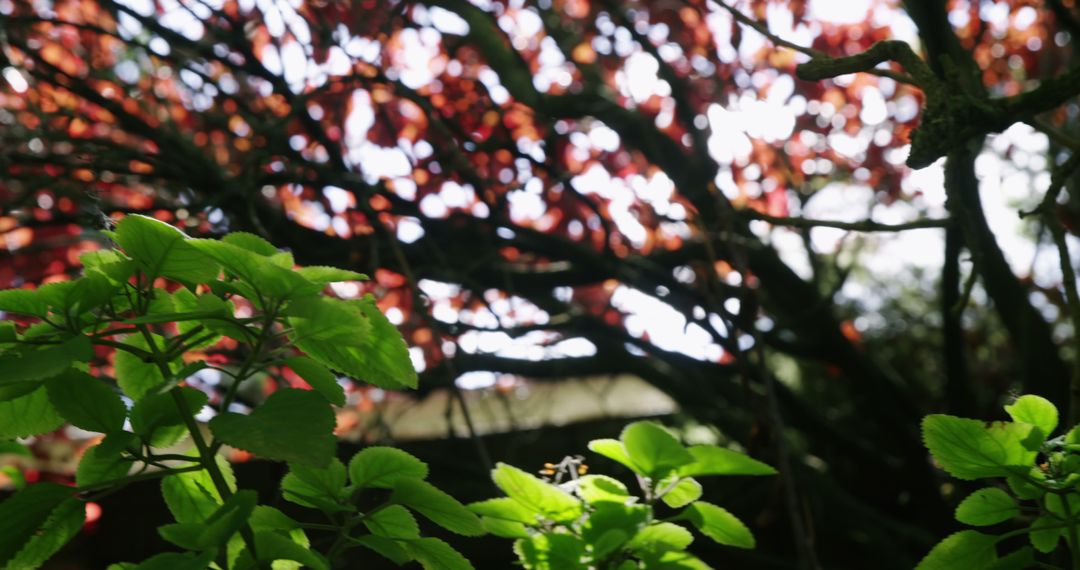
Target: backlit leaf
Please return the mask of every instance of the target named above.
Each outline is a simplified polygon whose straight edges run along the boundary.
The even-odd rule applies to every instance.
[[[775,469],[742,453],[712,445],[694,445],[686,450],[693,456],[694,461],[678,468],[678,474],[687,477],[695,477],[713,475],[773,475],[777,473]]]
[[[1041,443],[1041,435],[1033,425],[1025,423],[999,422],[986,422],[943,415],[929,415],[922,421],[923,440],[937,462],[948,472],[957,478],[969,480],[985,477],[1003,476],[1016,472],[1026,472],[1033,462]]]
[[[631,461],[642,469],[646,475],[656,476],[678,467],[692,463],[695,459],[672,434],[658,424],[651,422],[634,422],[626,427],[621,434],[620,438]]]
[[[985,488],[974,492],[963,500],[958,506],[955,513],[956,519],[963,523],[975,526],[993,525],[1010,519],[1018,515],[1020,511],[1016,500],[1006,492],[998,488]]]
[[[952,534],[937,544],[917,566],[915,570],[953,570],[961,568],[988,568],[996,559],[995,545],[996,541],[994,537],[975,531],[968,530]]]
[[[514,542],[514,549],[524,567],[529,570],[583,570],[587,568],[583,560],[585,553],[585,543],[580,539],[574,536],[563,534],[540,534],[527,539],[520,539]]]
[[[592,504],[604,502],[626,503],[630,496],[628,491],[624,484],[613,478],[602,475],[585,475],[578,480],[578,493],[586,502]]]
[[[631,550],[657,553],[672,550],[685,550],[693,541],[693,536],[690,531],[679,525],[668,522],[662,522],[643,527],[625,546]]]
[[[695,502],[683,510],[684,514],[695,526],[701,532],[718,543],[730,546],[749,549],[755,547],[755,540],[748,528],[739,519],[723,508],[706,502]]]
[[[499,463],[491,474],[496,485],[511,498],[517,501],[529,509],[542,513],[549,519],[561,522],[566,522],[576,519],[582,513],[582,504],[577,498],[565,491],[513,466]]]
[[[138,215],[128,215],[118,222],[115,229],[115,240],[147,275],[169,277],[182,282],[194,284],[206,282],[216,277],[218,273],[217,264],[192,246],[189,238],[179,230],[168,224],[149,217]]]
[[[1058,421],[1058,409],[1048,400],[1036,395],[1023,395],[1011,404],[1005,406],[1005,410],[1014,421],[1028,423],[1034,425],[1040,429],[1044,437],[1049,437],[1057,427]]]
[[[700,498],[702,494],[702,485],[692,478],[682,478],[669,490],[663,494],[661,498],[664,503],[673,508],[680,508]],[[658,488],[664,488],[661,484]]]
[[[472,570],[473,566],[467,559],[442,540],[434,538],[421,538],[400,542],[411,557],[419,563],[424,570]]]

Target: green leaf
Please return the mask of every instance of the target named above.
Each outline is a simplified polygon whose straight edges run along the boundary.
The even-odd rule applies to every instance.
[[[64,420],[55,409],[49,400],[46,388],[43,386],[27,394],[7,401],[0,402],[0,439],[10,439],[27,437],[37,435],[55,430],[64,424]]]
[[[214,558],[215,552],[211,550],[200,554],[188,553],[164,553],[156,555],[135,566],[135,570],[205,570]]]
[[[152,447],[167,447],[175,444],[187,434],[187,427],[171,393],[167,393],[147,395],[133,405],[130,415],[132,430]],[[208,396],[202,391],[189,387],[176,388],[187,404],[187,408],[197,414],[208,402]]]
[[[372,534],[388,538],[400,539],[419,538],[420,534],[419,526],[412,514],[404,507],[397,505],[390,505],[364,518],[363,523]]]
[[[191,245],[193,241],[173,226],[149,217],[138,215],[128,215],[118,222],[114,232],[116,241],[147,275],[153,277],[162,276],[172,278],[187,284],[205,283],[218,275],[218,265]]]
[[[586,542],[595,545],[610,541],[612,531],[620,531],[623,542],[635,535],[652,518],[652,509],[648,505],[609,503],[597,503],[582,526],[581,535]]]
[[[337,326],[342,325],[341,319],[346,319],[350,322],[354,322],[352,310],[359,309],[360,313],[369,322],[371,332],[358,339],[359,344],[344,344],[340,342],[321,342],[303,338],[311,334],[311,327],[296,330],[292,338],[298,347],[309,356],[329,367],[351,377],[380,387],[390,389],[413,388],[417,386],[418,378],[409,356],[408,349],[400,333],[378,309],[372,298],[367,297],[363,300],[343,302],[352,308],[349,313],[340,312],[337,320],[315,323],[325,328],[330,322]],[[290,323],[296,326],[291,317]]]
[[[32,454],[29,448],[25,445],[16,442],[6,441],[0,441],[0,456],[7,454],[17,455],[25,457],[32,457]]]
[[[675,508],[680,508],[690,503],[699,499],[702,495],[702,486],[695,479],[689,478],[682,478],[672,488],[662,495],[661,500],[670,507]],[[660,489],[665,488],[661,485],[657,485]]]
[[[485,517],[513,522],[517,522],[533,526],[538,524],[539,511],[531,510],[521,503],[508,497],[502,497],[471,503],[467,506],[472,512]]]
[[[755,545],[755,540],[748,528],[739,519],[723,508],[706,502],[695,502],[687,507],[683,513],[695,526],[701,532],[718,543],[741,548],[752,549]]]
[[[257,502],[257,494],[251,490],[242,490],[232,495],[204,521],[197,523],[181,523],[162,526],[158,529],[162,537],[177,545],[190,550],[200,550],[215,549],[223,546],[239,529],[245,525]]]
[[[958,506],[955,513],[955,518],[960,522],[975,526],[984,526],[1000,523],[1019,515],[1019,508],[1014,498],[1004,491],[998,488],[985,488],[974,492],[962,501]]]
[[[622,442],[615,439],[597,439],[589,442],[588,447],[591,451],[615,461],[627,467],[636,473],[644,473],[643,469],[635,464],[628,455]]]
[[[394,488],[396,482],[403,479],[425,479],[428,474],[428,467],[424,462],[397,448],[375,446],[366,448],[353,456],[349,463],[349,474],[352,485],[359,487]]]
[[[661,522],[644,527],[626,544],[626,548],[638,552],[649,552],[658,553],[671,550],[685,550],[693,541],[693,536],[690,531],[679,525],[668,522]]]
[[[986,568],[995,562],[997,558],[995,548],[996,538],[976,531],[968,530],[955,533],[938,543],[917,566],[915,570],[954,570],[962,568]]]
[[[396,481],[391,499],[395,503],[405,505],[442,527],[455,533],[467,536],[478,536],[484,533],[483,527],[478,518],[468,509],[454,498],[422,480],[409,478],[401,478]]]
[[[491,475],[496,485],[511,498],[528,508],[544,514],[547,518],[559,522],[569,522],[579,517],[582,512],[582,503],[571,494],[532,475],[515,467],[499,462]]]
[[[55,510],[72,497],[73,491],[70,487],[49,483],[40,483],[24,488],[0,504],[0,565],[7,563],[45,527]]]
[[[87,431],[106,433],[122,430],[127,410],[119,395],[106,383],[82,371],[70,369],[50,379],[45,383],[50,400],[57,411],[72,424]]]
[[[176,310],[185,312],[191,317],[199,320],[180,320],[177,324],[179,334],[187,334],[200,325],[207,331],[211,331],[244,342],[250,341],[252,337],[244,326],[234,321],[235,308],[231,302],[223,300],[212,294],[195,295],[186,289],[180,289],[172,294],[173,304]],[[194,348],[211,346],[221,339],[212,337],[195,346]]]
[[[6,568],[13,570],[22,569],[40,568],[51,557],[79,533],[84,523],[86,510],[83,502],[74,498],[69,498],[57,506],[46,520],[39,533],[34,534],[8,564]]]
[[[9,320],[0,320],[0,344],[7,344],[16,342],[18,339],[18,334],[16,326],[14,322]]]
[[[1005,406],[1005,410],[1014,421],[1031,424],[1039,428],[1045,438],[1052,434],[1058,423],[1058,410],[1051,402],[1037,395],[1024,395],[1017,399],[1013,404]]]
[[[234,413],[220,414],[208,423],[216,438],[231,446],[248,451],[258,456],[295,463],[323,467],[329,464],[335,452],[336,442],[333,432],[336,423],[333,411],[323,397],[310,391],[297,389],[282,389],[270,395],[265,402],[247,416]]]
[[[1044,504],[1046,510],[1062,519],[1066,518],[1066,507],[1063,499],[1067,499],[1069,510],[1068,512],[1075,513],[1080,513],[1080,496],[1074,492],[1064,496],[1056,494],[1048,494],[1044,499]]]
[[[290,303],[285,311],[289,323],[293,328],[295,343],[331,343],[347,346],[360,347],[364,346],[364,339],[371,334],[372,325],[357,305],[346,301],[330,297],[317,296],[297,299]]]
[[[292,270],[295,272],[294,267],[296,265],[295,260],[291,252],[283,251],[272,255],[269,258],[270,262],[277,266],[285,269]]]
[[[651,570],[712,570],[712,567],[691,554],[684,552],[668,551],[656,556],[643,555],[644,568]]]
[[[132,434],[125,432],[113,432],[108,435],[97,445],[87,450],[80,461],[76,473],[76,483],[80,486],[90,485],[107,481],[112,481],[126,476],[135,462],[132,458],[123,456],[124,452],[137,441]]]
[[[1025,423],[997,422],[987,422],[944,415],[929,415],[923,421],[922,427],[924,443],[939,464],[952,475],[960,479],[970,480],[987,477],[1005,476],[1011,473],[1027,471],[1033,463],[1041,442],[1041,436],[1033,425]]]
[[[249,518],[249,524],[253,530],[280,530],[289,531],[296,530],[301,528],[301,524],[287,516],[278,509],[264,505],[257,505]]]
[[[88,337],[80,335],[55,345],[42,349],[30,351],[18,356],[11,354],[0,355],[0,369],[4,372],[0,378],[0,385],[34,381],[55,376],[68,369],[76,362],[86,362],[93,357],[92,343]]]
[[[528,570],[587,570],[587,566],[583,561],[585,553],[585,543],[575,536],[563,534],[540,534],[527,539],[520,539],[514,542],[514,549],[524,567]]]
[[[323,396],[334,405],[345,406],[345,395],[343,387],[338,384],[336,376],[324,366],[311,358],[301,356],[288,358],[283,361],[285,365],[292,369],[295,373],[305,380],[311,388]]]
[[[411,560],[411,555],[396,541],[382,537],[371,535],[366,535],[351,540],[355,543],[365,547],[390,560],[399,566]]]
[[[713,445],[697,445],[686,449],[694,458],[693,462],[678,468],[677,472],[680,476],[691,477],[714,475],[773,475],[778,472],[772,467],[741,453]]]
[[[987,570],[1027,570],[1034,567],[1035,557],[1034,550],[1030,547],[1024,547],[1002,557],[996,562],[987,568]]]
[[[138,400],[165,384],[166,380],[161,370],[155,363],[145,361],[135,354],[124,350],[117,350],[114,357],[115,370],[117,383],[125,394],[133,400]],[[131,335],[123,340],[123,344],[144,351],[150,351],[150,346],[144,337],[140,335]],[[165,346],[165,339],[158,335],[152,334],[155,350],[163,353]],[[175,372],[175,366],[169,365],[170,372]]]
[[[150,314],[143,316],[122,321],[122,324],[134,325],[139,324],[154,324],[191,321],[216,316],[221,316],[221,311],[215,310],[203,310],[199,311],[170,312]],[[185,288],[180,291],[187,291]]]
[[[591,548],[592,558],[595,560],[605,558],[621,548],[627,542],[631,535],[626,531],[618,529],[611,529],[601,533],[594,538],[586,537],[586,541]]]
[[[311,283],[290,269],[283,268],[268,261],[266,257],[230,243],[208,239],[196,239],[189,242],[194,248],[212,258],[222,265],[227,272],[238,277],[251,286],[262,295],[275,299],[284,300],[299,296],[309,295],[319,292],[321,287]]]
[[[42,297],[38,291],[33,289],[8,289],[4,290],[0,290],[0,311],[7,313],[13,313],[27,315],[37,317],[43,317],[47,316],[49,312],[47,303]]]
[[[116,290],[117,285],[101,272],[89,272],[83,277],[69,281],[52,283],[41,286],[38,290],[43,300],[57,313],[67,315],[81,315],[91,310],[99,308],[111,298]]]
[[[424,570],[472,570],[473,566],[468,560],[444,541],[434,538],[420,538],[400,542],[408,554],[421,565]]]
[[[327,468],[317,468],[305,465],[295,464],[290,466],[290,472],[282,479],[281,486],[283,496],[286,500],[300,505],[320,509],[330,513],[347,510],[339,504],[343,497],[343,492],[346,480],[346,469],[339,459],[334,458]]]
[[[1033,484],[1023,477],[1019,475],[1010,475],[1006,477],[1006,482],[1010,489],[1019,499],[1028,500],[1037,499],[1045,495],[1046,491],[1037,485]],[[1031,471],[1032,476],[1045,478],[1045,475],[1037,468],[1033,468]]]
[[[6,383],[0,382],[0,402],[4,402],[16,399],[31,393],[43,386],[41,381],[26,381],[28,382]]]
[[[308,266],[295,270],[304,278],[314,283],[324,284],[323,285],[336,282],[354,281],[369,280],[368,276],[364,274],[334,267],[322,266]]]
[[[203,522],[212,515],[223,502],[207,470],[201,470],[166,476],[161,480],[162,494],[167,507],[178,523]],[[236,483],[230,464],[222,457],[218,456],[215,459],[230,489],[235,491]]]
[[[498,537],[514,539],[521,538],[527,538],[531,536],[524,523],[489,517],[481,517],[481,522],[486,532]]]
[[[224,242],[244,249],[262,256],[268,257],[279,253],[278,249],[267,240],[255,234],[244,232],[230,232],[220,240]]]
[[[623,431],[620,438],[630,459],[643,470],[642,474],[655,477],[678,467],[694,462],[695,459],[672,434],[658,424],[651,422],[634,422],[627,426]]]
[[[577,492],[587,503],[592,504],[604,502],[626,503],[630,498],[629,492],[623,483],[613,478],[602,475],[584,475],[578,481]]]
[[[97,273],[105,277],[115,285],[119,286],[127,283],[134,273],[136,266],[134,261],[116,250],[100,250],[83,253],[79,258],[87,273]]]
[[[1044,515],[1037,518],[1033,521],[1029,527],[1029,540],[1036,550],[1043,553],[1048,553],[1055,550],[1064,532],[1064,529],[1056,518]]]
[[[325,559],[314,551],[279,533],[270,531],[260,531],[255,533],[255,540],[256,548],[260,561],[266,562],[279,561],[293,561],[301,563],[305,567],[316,570],[329,570],[329,565]],[[274,564],[272,568],[279,568],[278,564]]]

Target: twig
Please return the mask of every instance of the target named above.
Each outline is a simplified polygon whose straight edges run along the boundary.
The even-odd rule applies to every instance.
[[[950,219],[943,219],[931,218],[896,224],[888,224],[867,220],[848,222],[829,220],[821,220],[798,217],[779,217],[766,214],[750,209],[744,209],[739,214],[745,217],[754,220],[764,221],[776,225],[804,228],[824,227],[863,232],[894,232],[927,228],[945,228],[951,224]]]
[[[824,52],[808,47],[800,45],[784,39],[771,32],[766,24],[750,17],[725,2],[718,0],[720,5],[731,14],[736,21],[755,30],[777,46],[793,50],[815,59],[824,60],[832,60],[832,57]],[[871,74],[889,78],[901,83],[912,85],[917,85],[915,79],[906,74],[886,69],[873,68],[861,70]]]
[[[1054,170],[1051,176],[1051,180],[1050,185],[1039,205],[1031,210],[1019,212],[1020,217],[1023,218],[1036,214],[1040,214],[1045,217],[1053,214],[1054,207],[1061,192],[1064,188],[1067,177],[1080,166],[1080,153],[1074,153],[1071,157]],[[1047,218],[1047,224],[1052,226],[1055,220]]]
[[[1075,154],[1055,170],[1051,178],[1051,185],[1037,211],[1041,213],[1057,247],[1068,309],[1073,328],[1074,355],[1073,372],[1069,388],[1070,400],[1067,426],[1075,425],[1080,414],[1080,294],[1077,289],[1076,280],[1076,273],[1073,267],[1063,224],[1057,217],[1053,207],[1067,177],[1080,166],[1080,154]]]

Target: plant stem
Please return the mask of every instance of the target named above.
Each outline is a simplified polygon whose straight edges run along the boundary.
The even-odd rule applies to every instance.
[[[1080,570],[1080,553],[1077,549],[1080,544],[1080,539],[1078,539],[1077,521],[1073,518],[1072,509],[1068,500],[1068,493],[1060,493],[1059,495],[1067,521],[1068,529],[1068,540],[1070,552],[1071,565],[1074,570]]]
[[[216,460],[216,451],[212,450],[205,440],[193,415],[179,389],[175,387],[169,391],[173,399],[199,453],[202,467],[206,469],[220,496],[224,500],[231,496],[232,492],[219,467]],[[253,559],[258,559],[255,547],[254,536],[249,526],[245,524],[240,530],[241,535]]]
[[[76,488],[76,493],[88,493],[117,486],[125,486],[129,484],[141,481],[162,478],[169,475],[179,474],[202,470],[203,465],[193,465],[181,468],[165,469],[158,471],[143,473],[91,484]]]
[[[272,328],[275,321],[278,305],[276,305],[266,313],[263,320],[263,327],[255,342],[251,353],[239,370],[233,377],[233,381],[230,385],[222,401],[220,408],[223,412],[227,410],[237,395],[240,384],[250,376],[255,363],[259,359],[268,338],[268,333]],[[211,446],[211,450],[215,453],[220,449],[222,442],[218,441]]]
[[[1069,389],[1069,406],[1067,416],[1067,427],[1072,427],[1080,418],[1080,295],[1077,290],[1076,276],[1066,238],[1064,226],[1054,210],[1058,196],[1065,183],[1065,178],[1080,167],[1080,154],[1073,154],[1068,160],[1054,171],[1051,177],[1051,184],[1037,210],[1041,212],[1046,224],[1050,231],[1058,251],[1060,267],[1062,274],[1067,306],[1073,328],[1074,353],[1072,376]]]
[[[216,460],[216,450],[211,449],[205,440],[192,412],[178,387],[174,386],[169,392],[192,439],[199,453],[200,464],[208,473],[215,487],[223,501],[231,496],[232,492],[219,467]],[[156,344],[149,330],[143,325],[138,325],[139,331],[146,340],[154,362],[162,375],[167,381],[173,380],[173,374],[164,355],[157,349]],[[245,524],[240,531],[242,537],[253,559],[258,559],[255,548],[254,536],[249,526]]]
[[[338,529],[338,533],[332,545],[327,554],[327,558],[332,564],[345,548],[346,544],[352,540],[350,536],[351,531],[365,519],[393,504],[392,502],[387,501],[369,510],[367,513],[361,513],[354,517],[345,521]]]

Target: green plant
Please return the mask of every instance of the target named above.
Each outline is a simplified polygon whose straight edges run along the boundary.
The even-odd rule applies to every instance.
[[[1059,423],[1058,409],[1050,402],[1039,396],[1025,395],[1004,408],[1012,420],[987,422],[945,415],[927,415],[922,424],[923,440],[936,462],[948,473],[961,480],[996,479],[996,484],[974,491],[957,506],[955,517],[960,523],[981,527],[1001,526],[1005,529],[995,535],[967,529],[950,535],[935,546],[917,567],[921,570],[968,568],[1020,569],[1034,567],[1057,568],[1039,557],[1057,551],[1063,538],[1071,555],[1071,568],[1080,568],[1080,491],[1080,425],[1051,439]],[[1010,552],[1003,556],[998,553],[999,547]],[[1027,544],[1019,543],[1026,536]]]
[[[78,466],[75,488],[46,482],[27,486],[0,504],[0,567],[36,568],[63,546],[83,526],[85,502],[141,480],[160,479],[164,499],[176,522],[159,528],[160,535],[183,551],[159,554],[139,564],[117,564],[115,568],[329,568],[353,547],[367,548],[400,564],[414,559],[427,569],[471,568],[461,555],[439,539],[422,537],[413,512],[459,535],[482,535],[481,521],[463,505],[425,481],[428,466],[397,448],[365,448],[345,465],[336,458],[333,404],[344,405],[345,395],[333,371],[385,388],[412,388],[418,383],[404,342],[370,297],[347,301],[322,294],[331,282],[367,279],[361,274],[329,267],[294,268],[293,257],[253,234],[231,233],[220,240],[192,239],[168,224],[134,214],[123,218],[109,234],[120,248],[83,254],[84,276],[27,290],[0,290],[0,311],[23,316],[22,322],[0,320],[0,441],[46,433],[66,423],[105,435],[100,443],[87,451]],[[258,501],[254,491],[238,488],[228,463],[218,453],[224,444],[290,465],[281,487],[286,500],[325,513],[327,524],[303,524]],[[310,384],[311,391],[281,386],[244,416],[229,410],[252,379],[272,378],[286,366]],[[205,432],[195,418],[208,403],[208,394],[185,384],[185,380],[206,367],[216,369],[228,385]],[[236,362],[217,367],[194,356],[225,337],[238,346]],[[321,553],[310,549],[310,533],[330,545]],[[188,437],[192,445],[186,453],[172,449]]]
[[[591,441],[588,448],[631,469],[636,477],[642,496],[633,495],[623,483],[609,476],[580,474],[581,458],[569,458],[547,469],[553,480],[548,482],[514,467],[500,463],[492,473],[495,484],[508,496],[469,504],[469,508],[480,516],[486,530],[494,535],[514,539],[514,549],[524,567],[530,570],[619,569],[708,569],[709,565],[685,551],[694,537],[680,522],[689,522],[696,530],[719,543],[739,548],[754,548],[754,539],[748,528],[726,509],[700,500],[702,488],[696,477],[715,475],[775,475],[774,468],[731,450],[709,444],[684,447],[674,435],[654,422],[636,422],[625,427],[619,440],[605,439]],[[671,511],[664,519],[657,516],[657,510]]]

